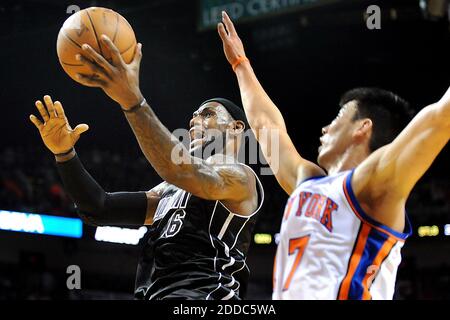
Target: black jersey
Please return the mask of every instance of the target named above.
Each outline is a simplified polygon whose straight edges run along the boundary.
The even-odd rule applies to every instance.
[[[262,205],[264,193],[261,183],[256,176],[258,195],[258,208],[251,216],[242,216],[231,212],[219,201],[204,200],[172,185],[168,185],[160,200],[154,216],[154,222],[149,231],[137,271],[135,291],[135,297],[139,299],[241,299],[245,293],[249,272],[246,262],[246,256],[251,240],[251,236],[257,213]]]

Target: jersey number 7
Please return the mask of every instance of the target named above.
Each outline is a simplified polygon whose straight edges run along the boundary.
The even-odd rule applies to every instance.
[[[294,262],[294,263],[286,281],[283,287],[283,291],[284,291],[288,290],[292,279],[295,272],[299,264],[304,253],[306,247],[310,238],[310,234],[302,237],[290,239],[289,242],[289,255],[291,255],[297,252]]]

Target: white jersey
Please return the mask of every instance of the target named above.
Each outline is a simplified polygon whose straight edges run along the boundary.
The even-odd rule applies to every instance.
[[[312,178],[300,183],[288,200],[282,222],[279,243],[275,260],[273,286],[273,299],[308,299],[312,300],[339,299],[393,299],[397,270],[401,260],[401,249],[405,240],[411,233],[411,225],[406,217],[405,233],[399,233],[375,221],[366,214],[357,201],[352,189],[350,181],[354,171],[352,170],[329,176]]]

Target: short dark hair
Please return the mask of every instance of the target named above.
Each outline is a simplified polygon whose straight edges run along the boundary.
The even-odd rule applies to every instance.
[[[343,94],[340,101],[340,107],[355,99],[357,106],[357,110],[352,120],[357,120],[365,118],[371,119],[373,124],[372,134],[369,146],[371,152],[393,141],[410,121],[414,113],[410,107],[409,103],[399,96],[392,92],[378,88],[355,88]]]

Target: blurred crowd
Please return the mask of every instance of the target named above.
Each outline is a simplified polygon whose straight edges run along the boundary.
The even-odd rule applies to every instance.
[[[450,173],[444,173],[440,175],[427,174],[416,186],[413,190],[409,198],[406,209],[414,225],[441,224],[446,224],[450,223]]]
[[[40,146],[18,146],[0,149],[0,209],[15,211],[76,217],[76,211],[73,203],[65,193],[58,175],[53,156]],[[33,256],[20,257],[19,265],[0,264],[0,299],[132,299],[133,275],[128,275],[123,279],[110,279],[96,275],[88,275],[88,287],[80,291],[68,291],[65,284],[66,278],[58,278],[57,274],[64,275],[64,272],[56,272],[46,267],[45,257]],[[122,148],[121,151],[91,149],[79,151],[79,156],[86,168],[106,191],[130,191],[147,190],[162,181],[144,158],[136,149],[127,150]],[[407,205],[407,211],[414,226],[425,224],[442,224],[450,222],[450,178],[444,174],[439,176],[430,174],[424,177],[413,191]],[[413,258],[405,258],[399,270],[395,299],[450,299],[450,266],[445,264],[429,269],[419,268]],[[278,227],[275,223],[283,209],[287,197],[281,192],[270,192],[276,183],[264,176],[262,180],[266,190],[266,201],[257,226],[257,232],[278,232]],[[270,290],[256,280],[249,285],[249,299],[270,299]],[[116,287],[108,287],[113,282]]]
[[[0,263],[0,301],[3,300],[128,300],[133,299],[133,291],[134,275],[120,276],[107,276],[99,274],[93,274],[83,273],[82,285],[81,290],[68,290],[66,285],[67,277],[65,270],[50,269],[46,264],[45,256],[34,253],[27,253],[21,252],[18,264],[12,264]]]
[[[418,266],[415,258],[408,258],[404,257],[399,268],[396,284],[396,290],[394,298],[400,300],[446,300],[450,299],[450,265],[444,263],[440,265],[431,267],[420,267]]]
[[[42,213],[67,216],[77,216],[74,205],[65,193],[58,175],[53,156],[41,146],[35,147],[16,146],[0,149],[0,209],[16,211]],[[161,181],[146,159],[133,149],[128,152],[125,148],[120,151],[102,150],[93,148],[81,151],[79,157],[88,171],[106,191],[131,191],[148,190]],[[415,225],[431,223],[450,223],[450,178],[445,175],[426,175],[417,185],[411,195],[407,204],[407,212]],[[264,214],[260,215],[259,229],[264,232],[277,232],[273,221],[282,213],[287,196],[282,192],[270,192],[275,180],[262,177],[265,190],[266,201],[263,208]]]
[[[6,210],[67,216],[77,216],[74,205],[63,189],[57,170],[54,157],[41,146],[37,147],[28,147],[18,146],[5,148],[0,151],[0,209]],[[90,149],[80,152],[79,157],[88,171],[106,191],[129,191],[148,190],[160,181],[143,156],[132,157],[133,152],[127,153],[126,150],[119,153],[108,150]]]

